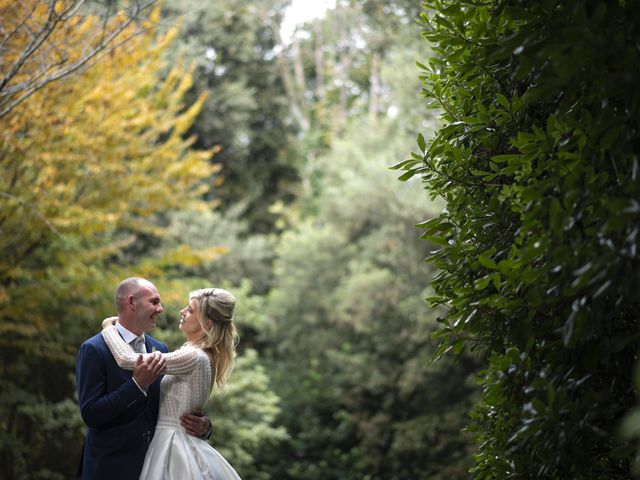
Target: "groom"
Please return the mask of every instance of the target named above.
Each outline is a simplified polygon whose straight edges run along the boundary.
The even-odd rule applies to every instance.
[[[159,404],[160,378],[165,368],[165,361],[160,354],[154,354],[144,359],[140,356],[132,372],[120,369],[100,333],[87,340],[81,345],[76,361],[77,391],[82,417],[88,427],[77,477],[86,480],[137,480],[141,472],[146,452],[154,432],[158,414]],[[122,281],[116,290],[115,297],[118,314],[117,328],[124,339],[138,353],[167,352],[168,347],[143,332],[156,327],[156,319],[163,311],[159,293],[154,284],[143,278],[133,277]],[[204,438],[211,434],[211,425],[208,419],[197,411],[183,416],[182,421],[187,433]]]

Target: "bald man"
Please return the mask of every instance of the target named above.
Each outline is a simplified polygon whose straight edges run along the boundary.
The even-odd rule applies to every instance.
[[[76,363],[77,391],[82,417],[88,427],[77,477],[88,480],[138,480],[148,446],[154,433],[159,407],[160,380],[165,367],[165,361],[160,354],[150,356],[143,361],[141,356],[132,371],[123,370],[117,364],[100,333],[83,342],[80,348]],[[118,313],[116,327],[123,338],[138,353],[167,352],[167,347],[144,332],[155,328],[157,318],[163,311],[160,294],[154,284],[144,278],[132,277],[122,281],[115,291],[115,301]],[[197,411],[183,417],[183,424],[189,434],[207,439],[211,432],[211,422]]]

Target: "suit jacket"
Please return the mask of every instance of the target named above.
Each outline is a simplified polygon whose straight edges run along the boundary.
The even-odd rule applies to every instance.
[[[84,480],[138,480],[149,443],[154,432],[158,414],[159,402],[160,378],[148,387],[146,397],[132,379],[132,372],[120,369],[100,333],[82,343],[78,353],[76,364],[76,383],[82,418],[88,427],[78,472],[78,477]],[[154,349],[163,352],[169,351],[165,345],[145,334],[147,351],[150,352]]]

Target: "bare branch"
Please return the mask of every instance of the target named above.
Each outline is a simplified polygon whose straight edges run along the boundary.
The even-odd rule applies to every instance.
[[[14,64],[8,74],[4,77],[0,83],[0,94],[5,86],[19,71],[27,60],[44,42],[50,35],[58,22],[58,18],[55,14],[55,0],[51,0],[47,19],[40,31],[35,34],[31,42],[23,51],[19,59]]]
[[[305,87],[305,79],[302,55],[300,48],[299,40],[297,36],[293,34],[291,41],[291,51],[292,57],[296,92],[298,96],[304,97]]]
[[[62,70],[55,73],[29,88],[21,95],[13,101],[4,109],[0,111],[0,119],[23,101],[48,84],[65,77],[77,71],[85,66],[89,66],[94,62],[99,60],[105,55],[109,54],[132,38],[144,32],[147,29],[140,29],[118,42],[108,47],[109,41],[105,42],[99,49],[94,50],[80,60],[66,67]],[[134,20],[130,18],[129,22]]]
[[[370,69],[370,78],[369,101],[369,115],[374,116],[378,113],[379,105],[379,94],[381,86],[381,82],[379,77],[379,73],[381,58],[379,51],[374,51],[372,55]]]
[[[67,21],[77,13],[80,8],[85,2],[85,0],[77,0],[79,1],[75,2],[69,6],[67,10],[63,11],[60,15],[62,21]]]
[[[23,27],[34,12],[36,7],[35,2],[31,10],[24,18],[9,34],[5,36],[0,44],[0,50],[4,49],[9,40],[11,40],[14,35]]]
[[[71,3],[58,15],[55,10],[55,0],[49,0],[47,17],[36,31],[32,31],[28,21],[34,14],[37,2],[33,8],[12,32],[10,36],[16,36],[19,29],[29,29],[32,39],[23,49],[19,56],[0,83],[0,118],[4,117],[14,108],[33,94],[47,85],[91,65],[105,54],[111,52],[125,41],[118,42],[118,37],[147,10],[158,1],[150,0],[135,3],[135,7],[128,12],[126,19],[117,21],[113,30],[109,32],[109,21],[115,15],[110,5],[99,28],[99,34],[95,31],[88,34],[84,45],[79,48],[80,54],[79,58],[68,64],[69,58],[64,57],[64,50],[50,40],[52,33],[65,22],[77,17],[80,8],[86,0],[78,0]],[[24,80],[14,84],[10,84],[26,66],[37,53],[40,66]],[[128,40],[145,29],[140,28],[137,32],[127,37]]]
[[[324,63],[325,63],[324,55],[322,49],[323,35],[320,21],[315,21],[313,24],[315,39],[314,51],[315,69],[316,76],[315,77],[315,93],[317,101],[323,102],[325,95],[325,84],[324,86],[325,78],[324,73],[325,67]]]
[[[276,60],[280,77],[283,83],[290,107],[293,116],[303,131],[307,131],[310,127],[310,122],[304,112],[299,95],[297,93],[289,71],[289,66],[284,52],[285,46],[280,30],[280,26],[272,20],[267,18],[263,18],[269,25],[278,39],[279,44],[283,50],[276,55]]]

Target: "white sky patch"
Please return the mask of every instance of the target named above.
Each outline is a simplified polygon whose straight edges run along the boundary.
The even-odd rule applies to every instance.
[[[296,26],[312,20],[316,18],[321,18],[325,14],[327,10],[335,8],[336,0],[292,0],[291,4],[287,9],[280,30],[283,41],[286,45],[290,43]]]

